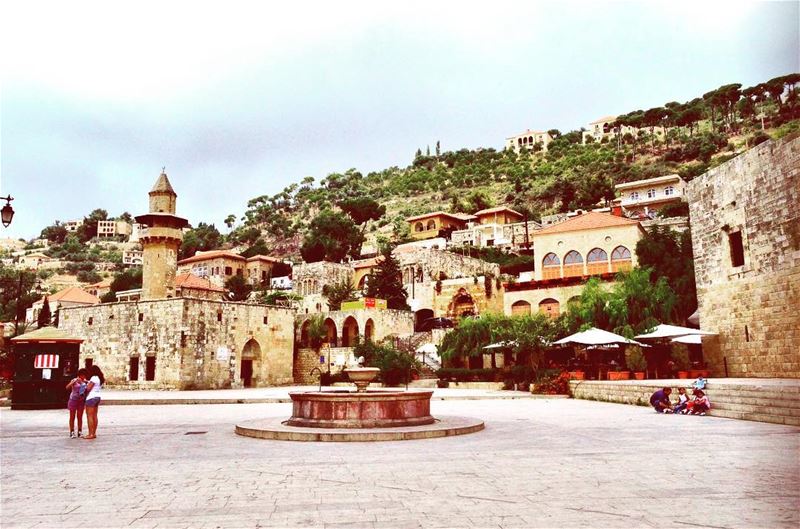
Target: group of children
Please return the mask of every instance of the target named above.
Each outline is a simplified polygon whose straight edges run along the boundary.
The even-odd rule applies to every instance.
[[[658,413],[664,413],[704,415],[710,410],[711,406],[710,402],[703,390],[705,386],[705,380],[701,378],[693,382],[693,398],[690,400],[685,388],[678,388],[678,403],[673,406],[670,396],[672,392],[671,388],[666,387],[655,392],[650,399],[650,403]]]

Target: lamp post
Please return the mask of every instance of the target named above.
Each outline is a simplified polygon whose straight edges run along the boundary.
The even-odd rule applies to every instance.
[[[11,223],[14,215],[14,210],[10,203],[15,199],[9,195],[6,197],[0,197],[0,200],[6,200],[6,205],[0,211],[2,219],[2,223],[4,227],[8,227]]]

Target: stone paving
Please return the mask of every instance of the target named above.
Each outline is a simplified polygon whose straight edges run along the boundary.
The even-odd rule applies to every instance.
[[[253,439],[234,435],[233,426],[237,421],[290,415],[289,404],[251,404],[115,406],[101,407],[97,441],[69,440],[66,435],[67,411],[0,411],[1,444],[2,527],[87,528],[304,527],[406,528],[423,527],[712,527],[800,527],[800,428],[719,418],[659,415],[644,407],[575,400],[524,399],[520,400],[453,400],[432,402],[432,414],[484,417],[485,431],[451,438],[381,443],[299,443]]]

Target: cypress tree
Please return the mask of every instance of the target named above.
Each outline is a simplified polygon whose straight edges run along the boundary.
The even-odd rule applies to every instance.
[[[42,309],[39,313],[37,323],[40,328],[46,326],[50,325],[51,321],[51,312],[48,298],[49,297],[45,296]]]
[[[382,260],[375,268],[369,281],[366,296],[382,299],[386,299],[388,309],[409,310],[407,302],[407,293],[402,282],[402,274],[399,263],[393,256],[391,246],[387,246],[382,249]]]

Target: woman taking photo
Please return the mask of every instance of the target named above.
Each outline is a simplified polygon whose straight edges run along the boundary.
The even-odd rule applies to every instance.
[[[85,409],[87,417],[88,429],[88,435],[83,439],[95,439],[98,422],[98,409],[101,398],[101,389],[105,379],[104,375],[97,365],[93,365],[89,369],[90,378],[85,390],[86,396]]]

